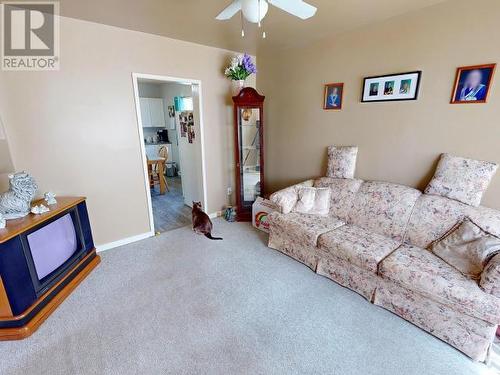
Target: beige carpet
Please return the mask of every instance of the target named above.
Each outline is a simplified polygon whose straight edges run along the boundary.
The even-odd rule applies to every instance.
[[[485,366],[471,361],[453,348],[383,309],[372,305],[356,294],[314,273],[299,263],[265,246],[266,237],[247,224],[227,223],[218,218],[215,222],[214,235],[222,235],[225,241],[212,241],[194,234],[186,227],[147,240],[103,253],[103,262],[45,323],[34,335],[25,341],[0,343],[0,374],[45,374],[49,375],[104,374],[334,374],[342,375],[487,374]]]

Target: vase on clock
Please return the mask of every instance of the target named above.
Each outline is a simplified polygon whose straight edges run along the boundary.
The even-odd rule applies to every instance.
[[[233,96],[234,96],[238,95],[241,90],[245,87],[245,80],[233,80],[232,83],[232,92]]]

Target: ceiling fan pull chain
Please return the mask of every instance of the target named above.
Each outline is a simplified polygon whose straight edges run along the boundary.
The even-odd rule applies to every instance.
[[[265,39],[266,39],[266,32],[264,29],[262,33],[262,38]],[[259,29],[261,26],[262,23],[263,25],[263,19],[260,21],[259,21]],[[262,0],[259,0],[259,20],[260,20],[260,1]]]
[[[244,24],[243,13],[241,10],[240,14],[241,18],[241,37],[243,38],[245,37]]]

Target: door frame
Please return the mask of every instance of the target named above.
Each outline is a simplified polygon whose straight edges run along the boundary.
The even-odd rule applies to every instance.
[[[201,160],[201,178],[202,204],[206,211],[208,206],[207,193],[207,182],[205,150],[204,124],[203,109],[202,80],[150,74],[140,73],[132,73],[133,88],[138,131],[144,179],[144,185],[147,198],[148,210],[149,214],[150,230],[153,236],[155,232],[152,202],[147,165],[146,151],[144,141],[144,136],[140,106],[138,83],[142,79],[157,81],[159,83],[175,83],[195,85],[198,87],[199,113],[198,113],[200,132]]]

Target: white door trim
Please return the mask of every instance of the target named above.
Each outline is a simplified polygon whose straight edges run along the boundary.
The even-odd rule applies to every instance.
[[[164,83],[176,83],[196,85],[199,90],[199,110],[201,157],[202,186],[203,198],[203,206],[206,211],[208,206],[207,195],[207,183],[205,150],[204,127],[202,84],[201,80],[176,77],[149,74],[139,73],[132,73],[133,88],[136,110],[137,121],[139,140],[141,152],[144,177],[144,184],[148,207],[150,226],[150,232],[152,236],[155,233],[153,212],[148,172],[143,130],[139,99],[138,80],[143,79],[152,80]]]

